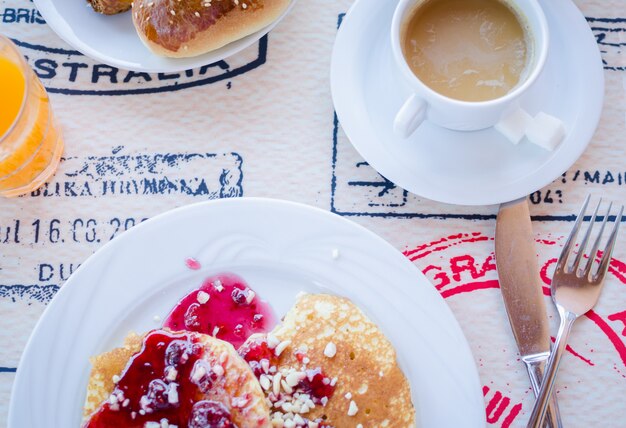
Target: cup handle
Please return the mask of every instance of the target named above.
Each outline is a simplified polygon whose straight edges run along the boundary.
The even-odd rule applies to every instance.
[[[408,138],[419,127],[426,117],[427,103],[421,98],[414,94],[413,93],[406,101],[396,115],[393,127],[394,133],[402,138]]]

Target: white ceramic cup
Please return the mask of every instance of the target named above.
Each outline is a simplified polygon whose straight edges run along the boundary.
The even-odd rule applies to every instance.
[[[532,45],[530,58],[524,80],[504,96],[492,100],[476,102],[463,101],[447,97],[433,90],[419,80],[410,68],[402,51],[401,34],[405,21],[416,7],[425,1],[438,1],[436,0],[400,0],[394,14],[391,29],[391,42],[395,61],[406,81],[413,91],[396,115],[394,123],[394,133],[406,139],[427,119],[438,125],[449,129],[461,131],[472,131],[492,127],[508,114],[517,108],[517,101],[533,84],[543,69],[547,55],[549,42],[548,26],[544,13],[537,0],[503,0],[512,6],[521,16],[522,25],[526,25]]]

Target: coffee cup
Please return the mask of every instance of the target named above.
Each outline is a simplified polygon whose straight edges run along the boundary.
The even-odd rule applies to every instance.
[[[416,14],[421,12],[419,8],[428,3],[433,3],[441,0],[400,0],[394,14],[391,29],[391,40],[394,59],[399,70],[412,92],[397,113],[394,122],[394,132],[404,138],[409,137],[426,119],[435,124],[448,129],[460,131],[472,131],[492,127],[507,115],[519,108],[518,104],[519,98],[531,88],[543,69],[548,52],[549,36],[546,18],[537,0],[492,0],[502,2],[514,12],[524,30],[527,44],[524,70],[520,74],[518,82],[507,92],[495,98],[477,101],[468,101],[445,95],[435,90],[422,81],[411,68],[403,49],[403,38],[407,29],[408,21]]]

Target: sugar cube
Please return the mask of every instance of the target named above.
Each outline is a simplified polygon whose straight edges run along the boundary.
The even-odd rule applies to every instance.
[[[527,128],[533,120],[531,116],[523,109],[517,109],[503,119],[495,125],[495,129],[514,144],[518,144],[523,138],[526,132]]]
[[[526,136],[529,141],[547,150],[552,151],[561,143],[565,136],[565,129],[562,121],[555,117],[542,112],[539,112],[526,129]]]

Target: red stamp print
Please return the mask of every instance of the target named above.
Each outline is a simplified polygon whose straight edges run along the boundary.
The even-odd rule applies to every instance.
[[[494,238],[478,232],[451,235],[405,250],[404,255],[417,265],[445,299],[463,299],[477,293],[492,293],[499,288],[493,245]],[[604,370],[622,380],[626,377],[626,311],[623,306],[626,300],[621,298],[621,307],[616,307],[616,300],[607,296],[598,307],[586,314],[586,328],[591,329],[594,337],[594,342],[568,346],[567,350],[585,367],[598,371],[597,359],[601,356],[597,351],[594,355],[594,347],[602,347],[603,358],[610,358],[611,365],[605,359],[598,369]],[[491,386],[484,386],[486,418],[489,426],[500,427],[521,426],[525,424],[532,402],[529,384],[511,385],[499,376],[492,376]],[[536,243],[544,295],[549,299],[551,278],[564,237],[537,237]],[[606,293],[619,292],[626,283],[626,263],[615,259],[611,263],[607,280]],[[483,377],[486,371],[490,375],[483,358],[477,355]],[[525,370],[520,362],[519,371]]]

